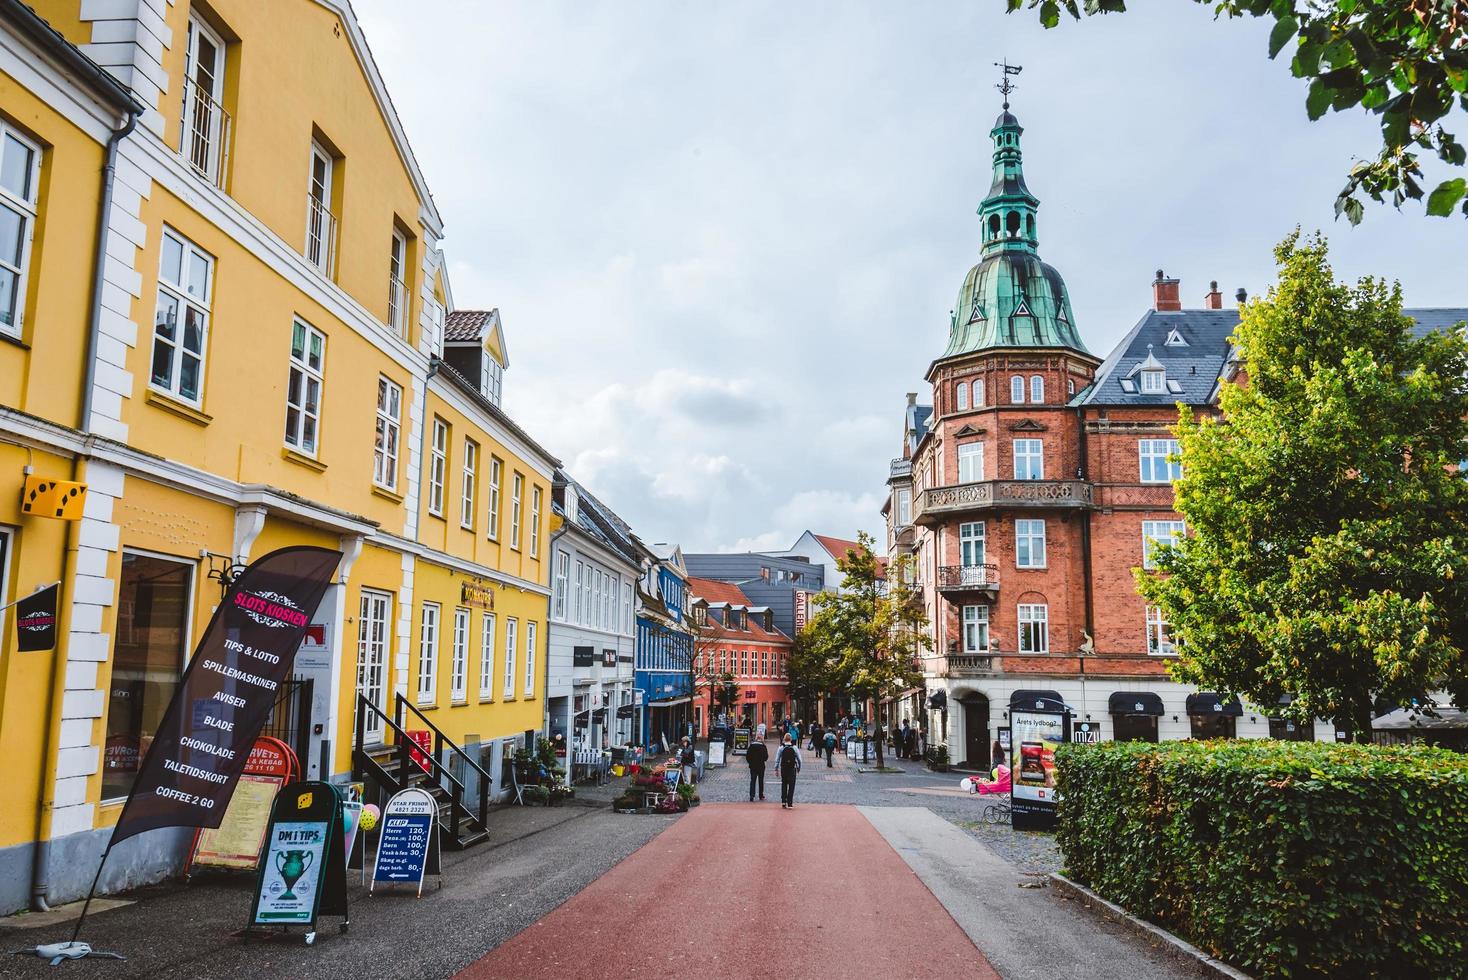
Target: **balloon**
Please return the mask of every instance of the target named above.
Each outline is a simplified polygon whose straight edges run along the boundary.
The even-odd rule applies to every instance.
[[[360,818],[360,826],[363,831],[371,831],[377,824],[380,817],[380,808],[375,804],[367,804],[364,808]]]

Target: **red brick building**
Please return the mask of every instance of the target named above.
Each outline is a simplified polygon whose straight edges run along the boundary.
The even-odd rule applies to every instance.
[[[753,725],[777,726],[789,716],[788,663],[792,640],[774,625],[773,609],[753,604],[738,585],[692,576],[688,583],[692,597],[692,620],[695,633],[695,668],[700,678],[716,679],[730,673],[740,692],[736,718],[748,718]],[[700,733],[707,733],[708,721],[720,711],[715,703],[712,684],[702,686],[695,713]]]
[[[1165,661],[1174,654],[1165,623],[1136,593],[1133,569],[1149,563],[1153,548],[1186,531],[1172,507],[1178,403],[1204,414],[1215,410],[1217,390],[1236,370],[1228,340],[1239,318],[1212,283],[1199,309],[1183,309],[1178,281],[1157,272],[1150,308],[1105,360],[1089,352],[1081,338],[1062,277],[1038,258],[1038,201],[1024,185],[1018,120],[1005,109],[992,130],[995,176],[981,207],[982,257],[965,278],[950,320],[949,343],[927,370],[931,405],[909,394],[900,456],[891,463],[887,517],[889,555],[913,553],[931,623],[931,647],[924,661],[930,742],[946,742],[952,760],[987,767],[991,745],[1013,702],[1058,697],[1097,738],[1178,738],[1220,735],[1332,739],[1333,725],[1288,726],[1257,706],[1233,704],[1169,680]],[[1421,330],[1448,328],[1468,316],[1466,310],[1409,310]]]

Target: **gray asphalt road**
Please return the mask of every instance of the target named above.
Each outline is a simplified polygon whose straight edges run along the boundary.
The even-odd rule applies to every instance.
[[[128,961],[85,960],[59,966],[66,977],[126,980],[133,978],[242,978],[352,980],[447,977],[549,912],[664,829],[675,817],[616,815],[601,803],[593,806],[500,809],[494,816],[492,841],[462,853],[445,854],[444,888],[428,887],[420,900],[409,895],[368,897],[358,888],[351,889],[351,933],[339,935],[335,919],[327,919],[314,947],[305,947],[298,936],[290,941],[264,942],[231,937],[248,918],[252,881],[243,877],[202,879],[192,884],[168,883],[129,894],[136,903],[91,918],[82,937],[95,947],[124,953]],[[6,929],[0,935],[6,949],[68,938],[71,926],[61,929]],[[59,975],[38,958],[0,956],[0,977],[54,977]]]

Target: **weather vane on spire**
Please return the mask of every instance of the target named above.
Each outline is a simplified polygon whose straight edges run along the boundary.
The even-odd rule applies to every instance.
[[[995,86],[1004,96],[1003,109],[1009,110],[1009,95],[1017,87],[1011,80],[1012,76],[1017,76],[1022,70],[1022,66],[1009,66],[1007,60],[993,64],[997,67],[1001,67],[1002,71],[1001,83]]]

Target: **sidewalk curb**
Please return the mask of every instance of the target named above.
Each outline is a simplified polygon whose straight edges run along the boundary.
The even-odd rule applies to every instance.
[[[1144,938],[1158,942],[1175,957],[1196,966],[1204,975],[1231,980],[1253,980],[1252,976],[1219,960],[1162,928],[1132,915],[1119,906],[1103,898],[1086,887],[1057,872],[1048,875],[1053,891],[1093,904],[1103,916],[1118,922]]]

